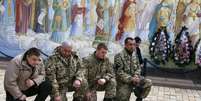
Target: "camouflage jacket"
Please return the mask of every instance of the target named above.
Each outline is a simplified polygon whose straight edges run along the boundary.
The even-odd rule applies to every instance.
[[[95,54],[91,54],[93,55],[90,55],[87,57],[83,59],[83,66],[84,66],[86,71],[85,76],[88,81],[89,85],[89,87],[92,87],[92,84],[94,87],[94,82],[95,84],[97,80],[101,78],[105,78],[107,82],[108,81],[112,78],[115,78],[115,75],[113,69],[112,64],[109,60],[108,58],[104,59],[105,60],[100,60],[96,58]]]
[[[52,91],[53,95],[57,96],[61,94],[59,94],[59,89],[61,85],[66,85],[66,87],[68,83],[72,83],[75,79],[77,79],[81,81],[84,80],[81,78],[84,78],[84,69],[82,67],[81,62],[78,56],[74,53],[70,56],[72,57],[65,58],[61,56],[59,52],[59,48],[57,48],[52,56],[49,57],[46,64],[46,73],[47,77],[52,83],[53,89]]]
[[[140,71],[141,71],[140,67],[139,60],[137,57],[137,54],[135,53],[132,54],[132,56],[127,53],[125,49],[124,50],[116,55],[115,54],[114,61],[114,65],[117,70],[116,75],[117,81],[125,83],[130,83],[131,81],[131,77],[135,75],[140,75]]]

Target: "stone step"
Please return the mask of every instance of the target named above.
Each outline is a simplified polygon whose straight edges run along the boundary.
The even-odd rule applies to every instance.
[[[147,76],[147,78],[152,80],[153,84],[153,85],[158,86],[172,87],[184,89],[188,89],[201,90],[201,84],[197,84],[195,83],[191,80],[176,79],[172,78],[155,77],[151,76]]]
[[[195,71],[191,71],[186,73],[181,73],[183,72],[178,73],[178,71],[172,72],[163,71],[156,69],[152,69],[148,68],[147,71],[147,78],[151,79],[154,85],[161,86],[171,87],[175,87],[185,89],[197,89],[201,90],[201,73],[200,69],[199,69]]]

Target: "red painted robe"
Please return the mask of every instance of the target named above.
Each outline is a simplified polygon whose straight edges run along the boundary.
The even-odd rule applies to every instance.
[[[32,4],[32,0],[16,0],[16,29],[15,29],[17,34],[26,34],[27,32],[28,26],[29,28],[31,18]]]

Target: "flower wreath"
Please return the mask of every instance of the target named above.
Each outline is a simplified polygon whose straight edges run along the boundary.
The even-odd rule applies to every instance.
[[[196,61],[198,61],[195,63],[199,65],[197,66],[201,66],[201,50],[199,50],[199,52],[197,56],[198,57]]]
[[[160,64],[161,61],[164,65],[167,60],[168,62],[168,57],[170,53],[170,44],[169,37],[167,32],[166,27],[161,27],[154,35],[151,43],[149,48],[151,57],[152,60],[153,58],[154,62],[155,62],[159,64]]]
[[[192,56],[193,47],[192,47],[189,35],[190,34],[186,31],[189,29],[184,26],[181,31],[177,36],[175,40],[175,45],[173,47],[173,55],[175,64],[180,65],[189,64]]]
[[[195,62],[200,68],[201,66],[201,40],[200,38],[197,44],[196,52],[195,56],[196,54],[195,58],[196,56],[195,61]]]

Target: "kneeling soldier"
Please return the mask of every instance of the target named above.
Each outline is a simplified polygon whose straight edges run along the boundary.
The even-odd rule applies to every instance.
[[[96,51],[91,55],[83,59],[83,64],[87,72],[86,73],[86,77],[88,81],[89,87],[89,91],[93,91],[96,95],[96,91],[105,91],[105,94],[104,101],[117,101],[115,100],[116,92],[116,82],[114,73],[112,65],[108,58],[106,57],[107,51],[108,50],[106,45],[101,43],[100,43],[97,47]],[[92,101],[96,101],[96,97],[91,99],[95,99],[95,100]],[[92,96],[95,97],[97,96]]]
[[[66,93],[69,91],[75,91],[74,95],[73,96],[73,101],[83,101],[84,93],[87,87],[87,81],[81,76],[84,76],[84,69],[82,69],[81,61],[80,60],[78,56],[73,52],[72,51],[72,46],[67,42],[63,42],[62,45],[56,48],[53,55],[49,57],[49,58],[46,65],[46,73],[48,78],[51,82],[53,87],[52,94],[52,99],[50,100],[57,101],[67,101]]]
[[[116,74],[117,84],[117,100],[120,101],[129,101],[132,92],[133,90],[137,98],[136,101],[142,101],[143,98],[147,97],[151,89],[152,84],[151,81],[152,80],[145,79],[141,76],[140,75],[140,65],[138,60],[137,57],[135,49],[135,42],[133,38],[128,37],[125,41],[125,46],[124,50],[116,55],[114,59],[114,66],[117,70]]]

